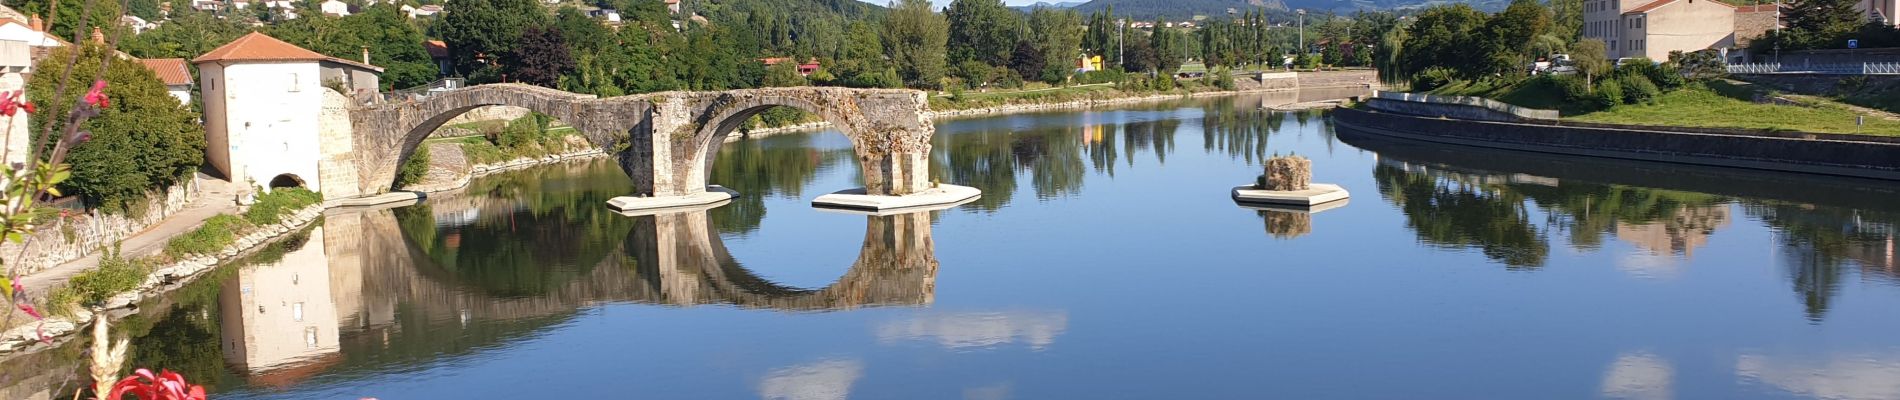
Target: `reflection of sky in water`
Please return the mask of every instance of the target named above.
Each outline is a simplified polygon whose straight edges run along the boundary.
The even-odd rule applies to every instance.
[[[1604,375],[1600,393],[1605,397],[1640,400],[1667,400],[1673,398],[1673,386],[1674,371],[1667,361],[1655,355],[1643,352],[1621,354],[1613,363]]]
[[[1067,328],[1068,320],[1066,313],[1056,312],[970,312],[951,314],[919,314],[906,319],[882,322],[877,325],[875,332],[880,343],[890,343],[905,340],[933,341],[948,349],[976,349],[1020,342],[1035,350],[1041,350],[1049,346]]]
[[[1754,354],[1742,355],[1735,364],[1736,375],[1747,380],[1763,383],[1805,397],[1839,400],[1867,400],[1900,399],[1900,352],[1891,351],[1882,353],[1835,354],[1822,358],[1799,356],[1770,356]]]
[[[860,378],[864,369],[861,362],[853,360],[826,360],[775,369],[762,378],[759,385],[760,397],[764,399],[783,400],[841,400],[849,397],[852,384]]]

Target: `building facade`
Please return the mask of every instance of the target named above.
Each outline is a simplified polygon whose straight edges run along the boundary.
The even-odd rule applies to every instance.
[[[1603,40],[1609,57],[1614,59],[1644,57],[1659,61],[1666,60],[1671,51],[1694,51],[1706,49],[1734,49],[1736,8],[1714,0],[1656,0],[1652,1],[1586,0],[1584,4],[1585,11],[1584,38]]]
[[[199,67],[207,144],[207,162],[233,182],[268,188],[298,186],[318,191],[323,189],[319,162],[322,158],[320,141],[321,115],[325,100],[325,76],[370,77],[349,85],[353,88],[365,84],[373,90],[380,68],[327,56],[289,44],[261,33],[254,32],[192,60]]]
[[[1890,26],[1900,26],[1900,17],[1895,16],[1900,13],[1900,0],[1860,0],[1856,5],[1856,9],[1867,14],[1869,21],[1874,21]]]

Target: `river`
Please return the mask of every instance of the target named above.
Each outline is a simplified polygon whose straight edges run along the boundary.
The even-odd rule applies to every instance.
[[[321,222],[240,263],[214,271],[115,327],[134,338],[130,365],[177,369],[221,399],[628,398],[1303,398],[1553,398],[1900,399],[1900,257],[1896,256],[1900,185],[1825,177],[1558,156],[1407,142],[1334,129],[1323,111],[1273,112],[1262,106],[1296,101],[1291,93],[1190,100],[1115,108],[939,121],[931,167],[939,180],[983,189],[978,201],[937,212],[876,217],[812,209],[810,199],[858,181],[849,142],[837,133],[786,134],[735,142],[723,147],[709,179],[743,195],[715,209],[630,218],[608,211],[605,200],[628,193],[626,177],[607,161],[568,163],[478,178],[466,189],[409,206],[329,211]],[[1227,190],[1260,174],[1259,161],[1277,153],[1312,157],[1317,182],[1340,184],[1354,196],[1343,206],[1308,214],[1236,206]],[[78,339],[71,345],[7,361],[7,398],[68,397],[82,374]]]

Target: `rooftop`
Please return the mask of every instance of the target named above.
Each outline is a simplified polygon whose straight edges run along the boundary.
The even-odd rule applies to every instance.
[[[227,61],[321,61],[339,63],[381,72],[383,68],[359,62],[328,56],[293,45],[260,32],[252,32],[202,55],[192,60],[193,63],[203,63]]]
[[[139,59],[138,61],[156,74],[158,78],[168,86],[175,86],[190,85],[193,81],[185,60],[181,58],[164,58],[162,59]]]

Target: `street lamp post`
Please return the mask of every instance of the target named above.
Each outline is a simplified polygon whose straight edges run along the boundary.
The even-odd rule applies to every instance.
[[[1303,9],[1299,9],[1295,11],[1299,16],[1299,24],[1298,22],[1300,51],[1299,55],[1303,57],[1308,53],[1308,49],[1305,45],[1304,40],[1304,17],[1307,11]]]

